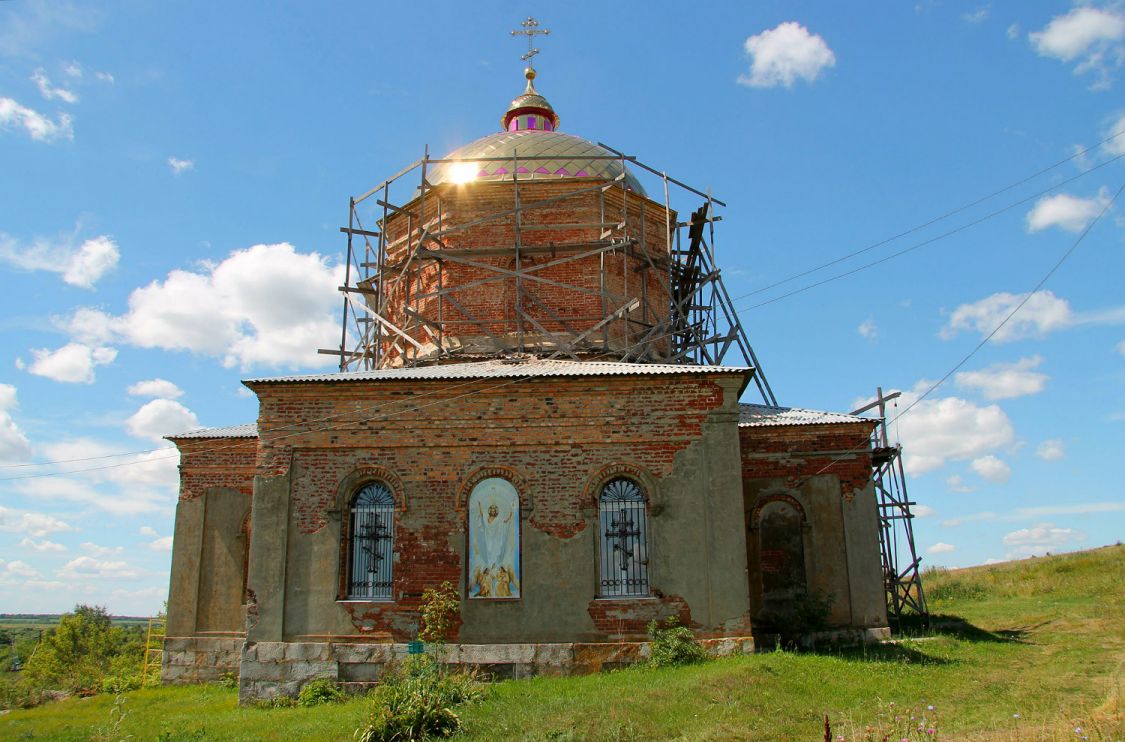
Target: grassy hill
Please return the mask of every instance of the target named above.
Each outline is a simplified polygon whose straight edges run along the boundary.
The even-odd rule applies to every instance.
[[[641,668],[578,678],[544,678],[495,684],[486,703],[463,710],[469,739],[594,740],[823,740],[825,714],[829,718],[835,740],[1125,740],[1125,546],[1116,546],[1085,552],[954,571],[930,572],[925,583],[935,617],[932,627],[889,644],[853,650],[800,654],[781,652],[721,660],[694,667],[660,670]],[[303,709],[238,709],[235,690],[214,686],[144,689],[116,698],[109,696],[68,700],[0,716],[0,738],[7,739],[232,739],[348,739],[364,717],[368,703],[361,699],[338,706]]]

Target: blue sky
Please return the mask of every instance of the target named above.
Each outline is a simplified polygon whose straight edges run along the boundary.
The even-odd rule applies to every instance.
[[[1125,180],[1125,111],[1125,5],[1119,2],[878,3],[861,12],[832,3],[723,3],[690,12],[678,3],[549,4],[509,3],[374,4],[65,2],[0,4],[0,488],[0,612],[66,611],[77,601],[105,604],[113,613],[150,613],[165,597],[176,489],[176,459],[158,448],[166,432],[253,421],[257,407],[239,379],[330,365],[313,351],[338,337],[338,280],[348,201],[430,150],[438,155],[493,131],[508,101],[522,89],[521,43],[507,34],[531,13],[553,32],[539,43],[537,86],[561,115],[563,131],[610,144],[727,202],[716,244],[726,283],[781,403],[847,412],[882,388],[903,390],[898,412],[969,353],[1077,242],[1075,252],[992,340],[892,428],[906,446],[910,493],[921,504],[915,532],[926,564],[960,566],[1114,543],[1125,533],[1125,495],[1115,466],[1125,443],[1125,227],[1120,200],[1079,240]],[[912,229],[1007,187],[998,195],[818,272],[773,287],[779,281]],[[917,248],[836,281],[809,286],[919,244]]]

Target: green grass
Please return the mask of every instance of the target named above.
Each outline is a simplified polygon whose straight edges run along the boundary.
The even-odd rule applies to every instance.
[[[933,628],[891,644],[857,650],[811,654],[773,653],[728,659],[680,669],[637,669],[576,678],[544,678],[495,684],[486,703],[462,710],[470,740],[596,740],[820,740],[826,714],[835,734],[862,741],[866,727],[902,730],[893,717],[924,716],[937,734],[907,737],[948,740],[1077,740],[1076,727],[1092,740],[1125,739],[1125,547],[1117,546],[1074,554],[954,571],[929,572],[924,581],[936,618]],[[73,699],[0,716],[0,739],[78,740],[83,739],[164,739],[323,740],[349,739],[365,714],[367,702],[361,699],[340,706],[284,709],[238,708],[235,691],[213,686],[146,689],[123,696],[126,715],[115,734],[109,734],[113,696]]]

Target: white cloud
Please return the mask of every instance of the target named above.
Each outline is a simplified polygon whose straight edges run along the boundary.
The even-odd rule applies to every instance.
[[[154,551],[171,553],[173,544],[173,536],[168,536],[155,539],[148,544],[149,548]]]
[[[76,246],[76,234],[65,234],[53,240],[38,237],[29,245],[22,245],[11,236],[0,233],[0,260],[21,269],[32,271],[42,270],[61,274],[62,280],[69,285],[90,289],[107,273],[117,266],[120,255],[117,245],[111,237],[104,235],[88,239]]]
[[[1125,112],[1117,114],[1116,119],[1103,131],[1102,136],[1103,140],[1109,140],[1104,142],[1103,148],[1108,154],[1115,155],[1120,155],[1125,154]]]
[[[26,461],[32,455],[29,440],[10,415],[10,411],[17,407],[17,390],[15,386],[8,384],[0,383],[0,463],[18,463]]]
[[[864,338],[870,340],[874,340],[877,335],[878,330],[873,318],[869,317],[857,327],[857,332]]]
[[[24,538],[19,543],[20,547],[42,553],[52,552],[56,553],[68,551],[65,546],[45,539],[37,542],[29,538]]]
[[[823,69],[833,67],[837,58],[821,36],[810,33],[806,28],[795,22],[780,23],[776,28],[764,31],[747,39],[745,43],[745,50],[751,59],[750,74],[738,77],[739,84],[757,87],[774,87],[780,85],[790,88],[799,77],[810,83],[815,81]]]
[[[126,421],[126,429],[133,436],[162,442],[164,436],[188,431],[199,427],[197,415],[180,403],[169,399],[155,399],[145,404]]]
[[[904,466],[909,474],[919,474],[938,469],[950,461],[975,459],[990,451],[1011,445],[1014,440],[1014,429],[1006,413],[997,405],[982,406],[958,397],[927,398],[916,405],[896,423],[903,446]],[[904,407],[910,406],[931,383],[923,380],[912,391],[904,392],[900,402]]]
[[[36,85],[43,98],[47,100],[59,99],[72,105],[78,101],[78,96],[72,91],[65,88],[58,87],[54,87],[43,68],[39,68],[34,71],[30,78]]]
[[[1053,227],[1076,233],[1081,232],[1109,203],[1108,193],[1103,189],[1096,197],[1084,198],[1062,193],[1041,198],[1026,216],[1027,232],[1032,233]]]
[[[956,546],[942,542],[938,542],[931,546],[927,551],[931,554],[950,553],[956,550]]]
[[[1097,89],[1108,87],[1112,82],[1112,72],[1125,62],[1125,16],[1116,8],[1100,8],[1090,5],[1078,5],[1065,14],[1054,17],[1042,31],[1029,33],[1029,39],[1039,55],[1058,59],[1064,62],[1077,62],[1074,74],[1083,74],[1090,71],[1096,72],[1097,79],[1093,87]]]
[[[27,369],[30,373],[64,383],[93,383],[95,379],[94,367],[109,364],[116,358],[117,350],[107,347],[92,347],[78,343],[70,343],[54,351],[43,349],[31,349],[34,360]]]
[[[162,399],[177,399],[183,395],[183,391],[172,382],[159,378],[155,378],[150,380],[141,381],[131,385],[127,390],[128,394],[133,396],[152,397]]]
[[[978,391],[991,401],[1036,394],[1044,390],[1049,377],[1045,374],[1032,370],[1039,367],[1043,360],[1041,356],[1037,355],[1009,363],[997,363],[983,369],[957,373],[954,378],[957,387]]]
[[[965,484],[961,475],[957,474],[953,474],[946,478],[946,485],[951,492],[963,494],[975,491],[975,489]]]
[[[1121,341],[1115,348],[1118,353],[1125,356],[1125,341]]]
[[[1050,290],[1042,290],[1035,293],[1019,311],[993,337],[994,342],[1008,342],[1030,337],[1041,337],[1054,330],[1070,326],[1074,319],[1068,302],[1056,296]],[[958,306],[952,313],[946,327],[941,330],[941,337],[946,340],[953,337],[961,330],[973,329],[982,335],[992,332],[1026,295],[998,292],[976,302]]]
[[[978,475],[990,482],[998,484],[1007,482],[1011,476],[1011,469],[1008,464],[994,455],[988,455],[972,460],[970,466]]]
[[[166,279],[132,291],[127,314],[114,317],[87,307],[76,312],[70,322],[71,333],[116,338],[139,347],[189,351],[219,357],[226,367],[238,366],[245,370],[255,366],[324,366],[333,362],[315,349],[331,345],[339,333],[337,286],[342,282],[342,266],[331,266],[320,254],[298,254],[290,244],[260,245],[234,252],[222,263],[205,265],[202,272],[173,270]]]
[[[0,96],[0,128],[18,127],[23,129],[33,140],[49,142],[61,139],[73,140],[74,136],[73,132],[72,117],[68,114],[61,114],[54,120],[30,108],[23,106],[13,99]]]
[[[1067,301],[1046,290],[1034,292],[1023,307],[992,337],[993,341],[1000,343],[1032,338],[1041,338],[1056,330],[1088,325],[1125,325],[1125,306],[1085,312],[1074,312]],[[976,302],[959,305],[951,314],[947,325],[938,333],[942,339],[950,340],[962,330],[973,330],[984,336],[992,332],[1016,307],[1028,295],[997,292]]]
[[[186,171],[194,169],[194,161],[187,159],[180,159],[173,157],[169,157],[167,161],[170,168],[174,175],[179,175]]]
[[[1033,527],[1017,530],[1007,534],[1003,538],[1003,543],[1013,549],[1008,553],[1008,558],[1017,558],[1023,556],[1040,555],[1074,545],[1085,540],[1086,534],[1080,531],[1069,528],[1058,528],[1052,523],[1042,523]]]
[[[20,511],[0,506],[0,531],[26,534],[36,538],[42,538],[53,533],[77,531],[74,527],[55,517],[46,514]]]
[[[123,547],[119,546],[109,547],[99,545],[93,542],[84,542],[79,546],[84,550],[95,557],[105,557],[119,554],[123,551]]]
[[[141,576],[141,572],[130,566],[124,561],[103,561],[87,556],[82,556],[70,561],[58,571],[57,576],[66,580],[82,580],[86,579],[107,580],[135,579]]]
[[[101,82],[112,84],[115,82],[114,76],[110,73],[102,71],[95,72],[96,79]]]
[[[29,565],[22,561],[18,560],[3,564],[4,576],[9,576],[30,579],[39,577],[40,573]]]
[[[986,20],[989,16],[990,10],[990,5],[984,5],[962,15],[962,19],[967,22],[973,24],[979,24]]]
[[[1065,448],[1062,439],[1050,439],[1042,442],[1036,449],[1035,455],[1042,460],[1050,462],[1061,460],[1065,457]]]
[[[79,469],[66,475],[25,480],[15,484],[14,488],[25,497],[41,501],[58,500],[94,506],[104,511],[120,515],[170,511],[174,505],[178,488],[178,451],[172,446],[138,454],[118,455],[118,448],[93,440],[82,438],[49,443],[41,446],[40,453],[49,460],[69,460],[75,463],[65,465],[66,469]]]
[[[911,507],[911,511],[912,515],[917,518],[923,518],[935,516],[937,511],[932,507],[922,504],[917,504]]]
[[[159,536],[158,532],[153,528],[148,525],[139,527],[139,534],[146,537],[154,538]]]
[[[1018,38],[1021,30],[1018,22],[1014,22],[1008,27],[1006,32],[1008,39],[1013,40]]]

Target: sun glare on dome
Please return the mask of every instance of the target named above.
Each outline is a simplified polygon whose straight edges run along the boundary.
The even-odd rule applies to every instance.
[[[457,162],[452,165],[450,169],[450,180],[456,184],[464,184],[472,181],[476,178],[479,171],[479,164],[472,162]]]

